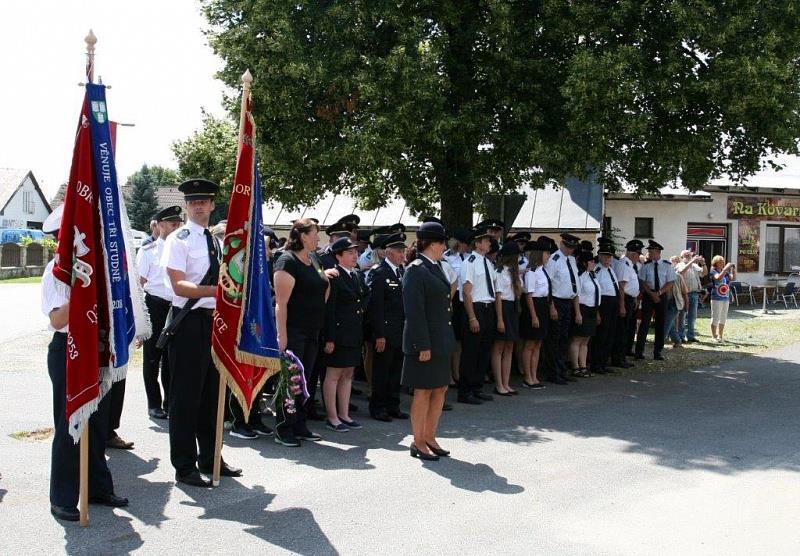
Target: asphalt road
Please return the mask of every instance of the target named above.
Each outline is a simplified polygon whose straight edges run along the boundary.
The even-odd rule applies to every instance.
[[[291,450],[267,440],[246,441],[225,437],[224,458],[246,471],[240,480],[225,479],[217,490],[199,490],[174,484],[165,426],[146,417],[144,392],[138,368],[130,373],[121,435],[137,443],[134,452],[108,452],[117,492],[131,498],[131,507],[120,511],[92,506],[89,529],[55,521],[48,512],[49,441],[18,441],[8,434],[52,425],[50,390],[45,364],[46,333],[34,330],[21,340],[0,342],[0,521],[4,535],[0,553],[154,553],[241,554],[245,552],[319,554],[797,554],[800,550],[797,522],[800,511],[800,433],[797,416],[800,393],[800,345],[715,368],[621,378],[593,378],[565,387],[553,387],[474,407],[457,406],[442,419],[441,442],[454,457],[425,464],[408,456],[408,423],[380,423],[364,418],[365,400],[356,400],[365,429],[339,434],[320,429],[326,441]]]

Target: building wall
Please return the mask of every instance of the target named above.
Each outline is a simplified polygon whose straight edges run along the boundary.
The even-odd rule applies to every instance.
[[[18,189],[11,199],[0,217],[0,228],[27,228],[27,222],[37,222],[41,225],[49,214],[49,212],[30,177],[31,176],[27,176],[22,187]],[[24,192],[29,192],[33,206],[33,214],[24,211]]]

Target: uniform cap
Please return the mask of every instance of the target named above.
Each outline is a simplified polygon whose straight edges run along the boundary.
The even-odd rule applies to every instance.
[[[650,250],[658,250],[660,251],[664,249],[663,246],[654,240],[650,239],[649,241],[648,239],[648,244],[647,249]]]
[[[178,186],[178,190],[184,194],[185,201],[206,199],[213,200],[219,189],[219,185],[207,179],[192,179],[185,181]]]
[[[441,223],[433,221],[423,222],[420,226],[416,234],[418,239],[422,239],[442,241],[446,241],[447,237],[445,229]]]
[[[181,214],[183,209],[178,205],[174,205],[163,209],[158,212],[153,216],[153,220],[158,222],[165,221],[170,221],[181,222],[182,220]]]
[[[350,249],[354,249],[358,247],[358,244],[353,241],[350,237],[343,237],[335,240],[330,246],[330,251],[334,253],[340,253],[346,250]]]
[[[576,236],[572,234],[566,233],[562,233],[560,236],[564,244],[568,247],[575,248],[579,247],[580,243],[580,239]]]

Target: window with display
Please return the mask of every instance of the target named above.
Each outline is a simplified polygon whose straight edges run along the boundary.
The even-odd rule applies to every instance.
[[[767,226],[766,230],[765,247],[765,272],[790,273],[797,270],[792,267],[800,267],[800,227],[784,226]]]

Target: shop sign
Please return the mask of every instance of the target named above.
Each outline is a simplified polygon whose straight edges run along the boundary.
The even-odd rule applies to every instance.
[[[760,197],[747,197],[729,196],[727,210],[729,219],[743,219],[800,222],[800,199],[796,199]]]
[[[740,219],[738,223],[738,242],[737,265],[737,271],[742,272],[758,272],[759,266],[760,226],[760,221],[755,219]]]

